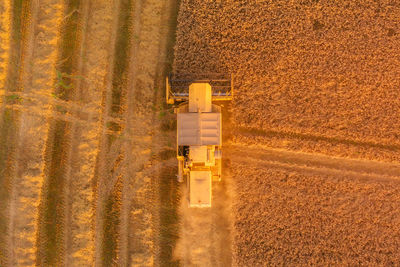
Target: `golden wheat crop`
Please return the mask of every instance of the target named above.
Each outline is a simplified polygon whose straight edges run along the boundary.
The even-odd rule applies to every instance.
[[[217,72],[230,72],[234,74],[234,98],[231,111],[233,120],[232,142],[242,143],[329,154],[335,156],[349,157],[400,162],[400,55],[398,49],[400,45],[400,4],[393,1],[331,1],[327,0],[277,1],[217,1],[183,0],[181,3],[176,37],[174,71],[194,73]],[[336,176],[316,176],[269,169],[261,163],[256,167],[250,167],[238,161],[232,161],[233,178],[237,192],[234,209],[235,216],[234,259],[238,266],[287,265],[327,265],[331,264],[348,265],[392,265],[399,261],[397,250],[400,240],[397,234],[399,227],[398,197],[399,185],[394,181],[365,181]]]
[[[235,241],[234,250],[235,260],[238,266],[260,266],[267,262],[271,265],[391,265],[400,261],[398,250],[400,243],[400,237],[397,233],[400,229],[400,201],[398,196],[400,192],[400,185],[398,181],[365,181],[344,177],[322,176],[311,175],[275,169],[266,169],[262,165],[250,167],[236,161],[233,170],[235,183],[239,201],[235,201],[234,208],[236,212],[235,225]]]
[[[175,72],[189,72],[228,71],[234,73],[235,97],[232,111],[235,125],[272,131],[283,134],[294,134],[307,135],[313,138],[325,137],[329,139],[342,139],[346,142],[354,142],[366,146],[371,143],[397,144],[396,151],[399,151],[400,138],[400,74],[399,33],[400,5],[392,1],[383,3],[375,1],[193,1],[184,0],[181,5],[175,50]]]

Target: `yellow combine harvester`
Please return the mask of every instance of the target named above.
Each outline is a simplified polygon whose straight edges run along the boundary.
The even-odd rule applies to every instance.
[[[212,181],[221,181],[222,137],[222,120],[221,107],[212,102],[219,101],[231,100],[233,96],[233,90],[232,77],[227,75],[219,74],[190,75],[186,74],[171,74],[166,79],[166,100],[168,104],[176,104],[175,112],[177,115],[177,139],[178,181],[183,182],[186,175],[187,184],[189,193],[188,198],[190,207],[211,207],[212,185]]]

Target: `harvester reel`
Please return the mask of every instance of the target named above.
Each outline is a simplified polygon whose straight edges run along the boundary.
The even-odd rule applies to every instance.
[[[183,102],[188,101],[189,97],[189,86],[193,83],[210,83],[212,90],[212,101],[219,101],[232,100],[233,94],[233,79],[232,75],[226,74],[214,73],[192,74],[186,73],[182,73],[176,74],[172,73],[166,77],[166,102],[169,104],[175,104],[175,102]]]

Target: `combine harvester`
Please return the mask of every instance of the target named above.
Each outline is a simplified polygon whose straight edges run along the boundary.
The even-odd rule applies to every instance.
[[[212,181],[221,181],[222,137],[222,120],[221,107],[212,103],[215,101],[222,101],[231,100],[233,96],[233,84],[231,76],[220,74],[191,75],[187,74],[171,74],[166,79],[166,100],[168,104],[175,104],[176,106],[174,110],[177,115],[177,145],[178,173],[177,177],[179,182],[183,182],[185,176],[187,182],[189,207],[211,207],[212,189]]]

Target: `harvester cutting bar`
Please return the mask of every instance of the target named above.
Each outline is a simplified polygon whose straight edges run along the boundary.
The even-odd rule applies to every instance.
[[[168,77],[174,80],[184,80],[188,81],[199,80],[207,81],[214,80],[219,80],[224,81],[229,80],[231,79],[231,75],[224,73],[216,73],[210,72],[208,73],[181,73],[170,73]]]
[[[183,101],[187,101],[189,97],[189,88],[190,84],[195,83],[210,83],[212,90],[212,100],[214,101],[231,100],[233,96],[233,79],[232,75],[216,73],[192,74],[181,74],[170,74],[166,79],[166,94],[167,102],[172,104],[176,101],[178,102]]]

